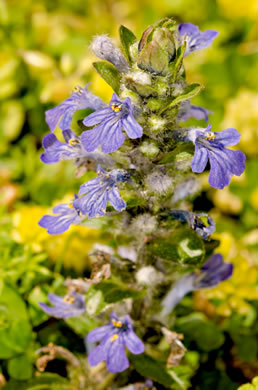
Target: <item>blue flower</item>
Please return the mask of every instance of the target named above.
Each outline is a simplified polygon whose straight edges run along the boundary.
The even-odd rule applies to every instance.
[[[56,107],[49,110],[45,113],[47,123],[49,127],[52,132],[54,131],[57,125],[63,130],[69,129],[73,115],[77,110],[84,109],[88,108],[94,110],[99,110],[107,105],[99,98],[95,96],[90,92],[88,90],[88,83],[84,89],[81,87],[77,87],[75,92],[68,98],[63,102]]]
[[[198,213],[190,212],[183,210],[176,210],[176,209],[169,211],[167,214],[178,220],[185,222],[204,239],[207,239],[215,230],[215,224],[212,218],[205,213]]]
[[[91,218],[98,216],[103,216],[105,213],[108,200],[116,210],[121,211],[126,208],[126,203],[122,199],[120,194],[116,186],[117,182],[122,182],[128,180],[129,176],[127,172],[123,170],[118,169],[112,171],[108,173],[99,167],[97,177],[87,182],[80,187],[79,196],[80,196],[75,202],[76,208],[80,209],[83,214],[88,214],[88,217]]]
[[[78,196],[75,196],[75,200],[68,204],[61,204],[54,207],[53,213],[59,215],[46,215],[41,218],[38,224],[42,227],[47,229],[49,234],[59,234],[63,233],[68,230],[71,224],[77,224],[81,222],[81,210],[76,207],[75,202]]]
[[[50,293],[48,295],[49,300],[53,307],[52,307],[40,302],[39,305],[44,312],[51,316],[58,318],[66,318],[78,316],[85,312],[85,301],[84,296],[73,291],[72,293],[63,297]]]
[[[222,189],[230,183],[231,178],[234,174],[240,176],[243,172],[245,168],[245,156],[242,152],[228,149],[224,146],[232,146],[237,144],[240,140],[240,133],[235,129],[231,128],[218,132],[211,132],[211,126],[210,123],[206,129],[194,129],[190,130],[185,138],[188,141],[192,141],[195,145],[195,153],[191,164],[193,172],[198,173],[203,172],[209,159],[210,165],[209,184],[215,188]]]
[[[71,130],[63,130],[63,136],[66,142],[60,142],[55,135],[51,133],[46,135],[43,139],[43,146],[45,151],[40,157],[42,161],[46,164],[50,164],[55,163],[61,160],[74,159],[82,157],[87,155],[87,153],[84,149],[81,143],[80,138],[75,135]]]
[[[81,159],[77,160],[79,166],[83,165],[84,160],[93,162],[97,164],[104,165],[107,167],[111,167],[115,164],[111,157],[105,154],[100,151],[90,152],[86,152],[82,145],[80,138],[75,135],[71,130],[63,130],[63,136],[66,142],[60,142],[57,138],[53,133],[46,135],[43,139],[43,147],[45,148],[45,152],[41,156],[41,160],[46,164],[50,164],[55,163],[62,160],[75,159]]]
[[[106,361],[107,369],[110,372],[115,373],[125,371],[129,366],[129,362],[125,352],[125,347],[127,347],[132,354],[140,354],[144,352],[144,344],[138,337],[133,330],[133,327],[131,321],[130,316],[128,315],[119,320],[115,313],[111,313],[109,324],[99,327],[88,333],[87,340],[89,342],[94,342],[101,341],[101,343],[94,349],[90,352],[88,359],[91,366],[96,366],[102,361]]]
[[[173,287],[166,296],[162,303],[163,308],[162,315],[166,315],[169,314],[185,295],[191,291],[207,288],[211,288],[216,286],[222,281],[224,281],[231,277],[233,272],[233,264],[229,263],[225,263],[221,254],[213,254],[208,260],[201,269],[195,272],[184,275]]]
[[[183,23],[179,25],[178,30],[181,38],[183,42],[186,41],[186,47],[185,56],[189,55],[191,52],[202,49],[207,47],[212,43],[213,39],[217,37],[218,33],[217,31],[213,30],[207,30],[203,32],[200,31],[198,27],[190,23]]]
[[[177,118],[181,121],[186,121],[190,118],[193,117],[198,120],[205,120],[205,122],[208,122],[209,118],[208,119],[208,115],[212,113],[212,112],[204,108],[198,106],[192,105],[191,105],[189,99],[181,104]]]
[[[83,132],[81,138],[85,150],[89,152],[94,151],[98,146],[102,146],[102,151],[106,153],[110,153],[115,151],[123,144],[125,137],[122,131],[122,127],[126,132],[128,137],[134,139],[142,136],[142,128],[135,119],[133,115],[131,101],[129,97],[123,101],[119,99],[117,95],[114,93],[112,98],[108,107],[99,110],[91,114],[83,120],[83,124],[90,127],[98,124],[94,129]]]

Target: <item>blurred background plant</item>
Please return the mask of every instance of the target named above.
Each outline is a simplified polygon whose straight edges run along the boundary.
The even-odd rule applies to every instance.
[[[147,26],[161,17],[172,16],[179,22],[189,22],[199,25],[201,29],[213,28],[219,31],[219,37],[209,49],[197,52],[185,60],[189,82],[200,82],[207,87],[193,102],[212,111],[211,122],[215,131],[230,127],[236,127],[242,134],[240,146],[248,157],[246,172],[222,191],[209,188],[206,173],[201,176],[203,190],[194,201],[194,210],[210,211],[217,225],[216,239],[220,240],[220,252],[235,265],[233,277],[214,289],[185,297],[176,310],[178,315],[176,330],[184,333],[188,350],[184,363],[174,374],[178,377],[176,389],[236,389],[240,385],[252,380],[257,373],[258,331],[257,309],[258,305],[258,180],[258,74],[257,70],[258,52],[258,0],[243,1],[239,0],[159,0],[142,0],[140,4],[134,0],[22,0],[0,0],[0,201],[1,205],[0,228],[0,362],[0,388],[9,377],[7,389],[16,389],[18,379],[20,389],[25,380],[27,390],[41,382],[44,386],[67,386],[65,364],[57,368],[53,362],[48,371],[58,372],[61,376],[42,374],[40,380],[34,377],[35,349],[52,341],[84,354],[83,335],[93,324],[82,324],[79,330],[71,320],[61,323],[47,319],[36,304],[40,300],[46,300],[47,291],[61,291],[65,276],[86,276],[90,263],[90,254],[95,243],[105,243],[111,238],[103,236],[96,224],[91,228],[75,226],[62,236],[50,236],[37,225],[39,218],[53,206],[54,199],[62,200],[75,192],[86,179],[75,178],[73,167],[65,162],[50,167],[42,164],[39,158],[42,138],[48,131],[43,112],[66,98],[76,85],[84,85],[91,80],[91,90],[108,102],[113,91],[94,71],[91,64],[94,59],[88,47],[94,34],[107,33],[118,38],[118,26],[122,24],[133,30],[138,37]],[[255,388],[256,382],[245,387]],[[192,119],[187,124],[197,124]],[[41,326],[47,321],[48,327]]]

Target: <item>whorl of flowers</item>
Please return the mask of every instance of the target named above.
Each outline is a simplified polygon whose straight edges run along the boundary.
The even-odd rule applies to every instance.
[[[144,307],[145,324],[151,320],[152,290],[173,279],[166,270],[166,263],[162,263],[163,259],[176,261],[175,252],[178,257],[178,266],[183,271],[190,261],[185,260],[192,252],[188,245],[192,237],[203,245],[196,252],[199,260],[191,264],[193,271],[180,278],[167,292],[159,308],[163,317],[168,315],[185,294],[196,289],[211,288],[232,275],[232,264],[224,263],[221,254],[212,255],[206,263],[209,254],[205,252],[205,244],[215,230],[215,223],[208,214],[184,210],[184,199],[194,196],[199,187],[193,174],[203,172],[209,162],[209,182],[212,187],[222,189],[229,184],[233,175],[241,175],[245,168],[245,155],[240,151],[227,149],[240,141],[240,134],[235,128],[212,132],[210,125],[187,128],[179,126],[191,117],[208,122],[211,111],[192,104],[191,99],[201,91],[202,86],[198,84],[186,84],[183,59],[194,51],[206,48],[218,34],[215,30],[200,31],[198,27],[186,22],[177,26],[174,20],[167,18],[147,28],[139,41],[128,28],[121,26],[120,31],[122,50],[118,49],[106,35],[96,36],[91,45],[93,51],[102,61],[94,63],[95,69],[113,89],[114,93],[110,102],[104,102],[89,91],[88,86],[80,87],[60,105],[46,112],[46,120],[51,132],[43,138],[44,153],[40,156],[43,163],[50,164],[69,159],[93,161],[92,169],[96,171],[95,176],[80,186],[79,192],[70,203],[54,206],[53,215],[44,215],[39,223],[50,234],[62,234],[73,224],[87,224],[89,219],[100,217],[105,221],[105,230],[113,234],[119,244],[112,252],[100,255],[106,266],[98,269],[88,284],[95,284],[109,277],[113,280],[112,269],[117,267],[116,277],[123,284],[124,275],[131,275],[126,280],[143,293],[143,286],[147,287],[149,291]],[[125,351],[129,350],[133,354],[142,354],[145,346],[133,329],[133,320],[141,321],[141,314],[123,312],[117,303],[121,320],[113,313],[108,324],[96,328],[88,334],[86,344],[100,342],[88,349],[90,365],[94,366],[102,361],[106,362],[107,370],[113,373],[120,372],[129,367],[129,361]],[[74,292],[63,298],[49,293],[49,299],[54,308],[41,303],[41,307],[47,314],[60,318],[87,314],[83,296],[87,297],[87,289],[81,294]],[[78,110],[88,108],[91,112],[80,122],[81,134],[75,134],[71,127],[73,114]],[[173,244],[179,250],[170,254],[165,244],[178,230],[185,236]],[[65,142],[60,141],[53,132],[57,127],[61,128]],[[150,271],[155,277],[155,283],[146,283]],[[145,329],[142,323],[138,328],[143,337]],[[159,268],[154,267],[159,261]]]

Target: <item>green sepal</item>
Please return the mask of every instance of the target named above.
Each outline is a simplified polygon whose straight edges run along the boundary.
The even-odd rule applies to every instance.
[[[197,83],[193,83],[195,84],[188,85],[185,89],[182,94],[174,98],[170,101],[168,105],[166,105],[161,111],[160,109],[159,115],[160,115],[164,112],[180,103],[186,100],[188,100],[194,97],[200,93],[200,92],[204,87],[201,85]]]
[[[132,61],[132,60],[130,52],[130,46],[135,43],[137,39],[135,35],[126,27],[122,25],[121,25],[119,29],[120,38],[124,51],[124,53],[126,57],[130,64]]]
[[[117,94],[119,94],[121,78],[121,76],[117,69],[111,64],[107,62],[103,61],[97,61],[99,62],[94,62],[93,65],[96,70],[101,77],[108,83]]]

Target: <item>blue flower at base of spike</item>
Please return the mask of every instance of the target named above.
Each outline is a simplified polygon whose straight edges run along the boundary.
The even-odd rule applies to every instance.
[[[144,344],[134,332],[130,317],[128,314],[120,320],[115,313],[111,313],[109,324],[99,327],[89,332],[87,339],[88,342],[93,342],[102,341],[99,345],[90,352],[88,359],[91,366],[96,366],[102,361],[106,361],[107,370],[112,373],[122,372],[129,367],[129,362],[125,352],[125,347],[133,354],[140,354],[144,352]]]
[[[134,139],[142,137],[143,132],[142,128],[135,119],[133,115],[131,101],[129,97],[123,101],[119,99],[117,95],[114,93],[112,98],[108,107],[99,110],[91,114],[83,120],[83,125],[90,127],[96,125],[98,125],[91,130],[83,132],[81,136],[81,140],[86,151],[90,152],[95,150],[99,146],[101,146],[103,152],[108,153],[114,152],[116,150],[123,144],[125,137],[122,131],[123,128],[130,139]]]
[[[202,49],[207,47],[212,43],[213,39],[217,37],[218,33],[216,30],[209,30],[203,31],[205,32],[200,31],[198,27],[190,23],[183,23],[178,26],[178,28],[179,34],[181,38],[182,43],[186,41],[186,48],[184,56],[188,56],[191,52]]]
[[[58,205],[53,208],[53,213],[58,215],[46,215],[41,218],[38,224],[42,227],[47,229],[49,234],[61,234],[68,230],[71,224],[79,224],[81,221],[81,210],[75,206],[75,202],[78,197],[75,194],[75,199],[73,202],[66,204],[62,204]]]
[[[191,105],[189,100],[184,102],[183,102],[180,107],[177,117],[180,121],[186,121],[190,118],[193,117],[198,120],[205,120],[207,123],[209,119],[208,115],[212,113],[211,111],[206,109],[199,106]]]
[[[88,214],[88,218],[92,218],[98,216],[104,216],[106,210],[108,200],[114,208],[118,211],[122,211],[126,208],[126,204],[123,200],[117,188],[117,182],[123,182],[129,180],[129,175],[126,171],[119,169],[113,170],[108,173],[99,167],[98,168],[98,176],[95,178],[90,180],[81,186],[79,193],[79,198],[75,202],[75,206],[80,209],[83,214]]]
[[[64,318],[75,317],[85,313],[85,298],[83,295],[73,292],[72,293],[63,297],[57,295],[49,292],[48,297],[50,302],[53,306],[49,306],[44,303],[40,302],[39,305],[44,312],[49,315],[58,318]]]
[[[162,315],[166,315],[170,313],[186,294],[192,291],[207,288],[211,288],[217,286],[219,283],[228,279],[232,276],[233,270],[233,264],[229,263],[225,263],[221,254],[213,254],[208,260],[201,269],[191,273],[185,275],[178,281],[176,283],[166,296],[162,303],[163,308]]]
[[[212,218],[205,213],[198,213],[190,212],[183,210],[178,210],[174,209],[167,213],[175,219],[185,222],[204,239],[206,240],[210,235],[214,233],[216,229],[215,224]]]
[[[210,165],[209,183],[213,188],[222,189],[229,184],[232,176],[235,175],[240,176],[243,172],[245,168],[245,156],[242,152],[228,149],[224,146],[233,146],[240,142],[240,133],[235,129],[231,128],[218,132],[211,132],[211,126],[210,123],[206,129],[199,128],[190,130],[184,140],[193,142],[195,146],[195,153],[191,164],[193,172],[198,173],[203,172],[209,159]]]
[[[52,133],[58,125],[62,130],[69,129],[72,119],[73,115],[77,110],[84,109],[88,108],[94,110],[98,110],[105,107],[106,105],[102,100],[88,91],[88,83],[84,88],[80,87],[76,87],[75,92],[73,92],[71,96],[57,106],[49,110],[45,113],[47,123]]]
[[[43,145],[45,152],[40,156],[42,163],[49,164],[56,163],[62,160],[74,159],[82,157],[89,155],[84,149],[81,143],[80,138],[75,135],[71,130],[63,130],[63,136],[66,142],[60,142],[55,135],[51,133],[46,135],[43,139]]]

